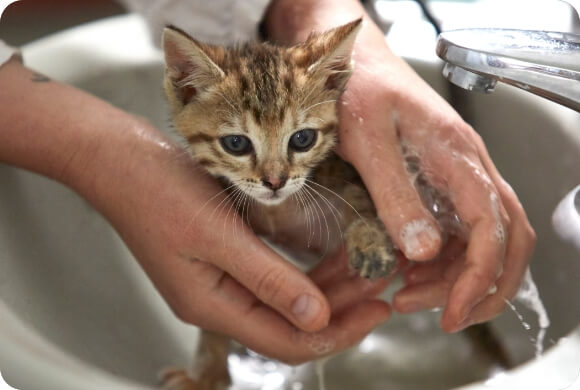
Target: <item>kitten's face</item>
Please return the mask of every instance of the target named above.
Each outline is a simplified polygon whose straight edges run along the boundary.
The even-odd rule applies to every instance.
[[[302,187],[313,168],[325,158],[336,142],[336,101],[340,96],[350,74],[350,56],[355,36],[360,24],[360,20],[308,39],[302,44],[288,49],[265,44],[251,44],[233,49],[204,45],[195,41],[179,30],[168,28],[164,34],[164,47],[167,66],[165,82],[165,89],[173,110],[175,126],[187,141],[193,158],[211,174],[224,178],[255,200],[267,205],[279,204]]]

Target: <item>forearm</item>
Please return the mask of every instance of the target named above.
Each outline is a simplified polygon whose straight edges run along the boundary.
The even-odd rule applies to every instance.
[[[134,136],[145,126],[134,117],[96,98],[77,89],[47,79],[25,68],[18,61],[12,61],[0,68],[0,162],[18,166],[49,177],[70,186],[93,203],[97,202],[104,189],[114,183],[103,183],[121,175],[121,168],[130,163],[126,152],[119,154],[119,148],[131,149],[130,145],[144,140]]]
[[[277,42],[288,45],[303,41],[313,32],[322,32],[334,27],[345,24],[358,18],[363,17],[365,21],[357,39],[359,43],[354,53],[355,59],[362,50],[369,53],[378,50],[381,55],[385,53],[391,54],[385,42],[384,35],[371,20],[359,0],[346,0],[342,1],[328,0],[273,0],[265,16],[265,22],[266,32],[269,38]]]

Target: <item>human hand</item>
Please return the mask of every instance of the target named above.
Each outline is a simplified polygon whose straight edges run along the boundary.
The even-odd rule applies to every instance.
[[[168,144],[152,129],[140,129],[147,134],[146,144],[139,146],[142,141],[134,135],[132,152],[122,169],[113,176],[107,174],[98,185],[102,193],[95,202],[119,232],[166,301],[181,320],[234,338],[255,351],[288,363],[299,363],[342,350],[353,345],[391,314],[387,303],[372,299],[386,286],[386,280],[373,283],[349,276],[343,252],[324,262],[311,273],[312,280],[279,256],[255,236],[233,209],[215,180],[201,171],[182,150]]]
[[[354,47],[354,71],[339,104],[340,126],[339,154],[356,167],[372,197],[380,217],[396,244],[408,258],[418,263],[407,271],[405,288],[397,293],[394,300],[394,308],[405,313],[436,307],[444,307],[441,323],[443,330],[450,332],[457,331],[471,324],[488,320],[500,313],[505,306],[505,299],[511,299],[517,292],[534,246],[535,236],[523,209],[511,187],[504,181],[493,164],[481,139],[446,102],[418,77],[406,63],[391,53],[386,44],[382,32],[365,16],[365,22]],[[273,21],[268,24],[270,33],[276,38],[286,43],[303,40],[313,29],[320,31],[355,19],[365,14],[358,1],[341,2],[301,0],[297,2],[278,0],[270,7],[269,16]],[[441,233],[439,225],[423,205],[419,195],[409,179],[401,146],[402,142],[420,157],[420,168],[433,184],[448,194],[469,231],[465,247],[453,241],[442,251],[440,261],[431,261],[441,249]]]
[[[55,179],[76,190],[109,220],[131,250],[171,308],[182,320],[232,337],[258,352],[289,362],[296,363],[339,351],[355,343],[391,314],[389,306],[372,298],[387,284],[384,280],[372,283],[348,276],[343,253],[329,259],[312,272],[312,279],[278,256],[255,236],[230,207],[216,182],[195,166],[185,151],[174,145],[150,125],[79,90],[39,77],[15,60],[0,68],[0,161],[19,166]],[[30,115],[30,107],[35,107],[35,115]]]
[[[443,252],[439,260],[415,265],[406,274],[406,287],[395,295],[394,306],[398,311],[407,313],[422,309],[445,307],[441,321],[442,329],[450,332],[460,330],[470,325],[491,319],[504,309],[506,300],[513,298],[519,287],[534,246],[535,236],[517,196],[495,168],[479,135],[468,125],[404,63],[383,51],[383,62],[377,49],[371,53],[360,48],[356,57],[357,65],[340,107],[341,119],[341,152],[359,171],[373,198],[381,218],[397,245],[409,259],[421,262],[433,259],[439,250],[441,242],[440,227],[423,205],[417,191],[408,179],[401,143],[419,157],[419,167],[431,184],[449,195],[462,221],[469,229],[466,245],[462,247],[452,242]],[[377,79],[376,75],[392,75]]]

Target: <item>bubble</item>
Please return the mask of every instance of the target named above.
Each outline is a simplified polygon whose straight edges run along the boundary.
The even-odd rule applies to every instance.
[[[407,256],[412,259],[417,257],[421,257],[424,251],[424,246],[427,241],[436,241],[439,239],[439,235],[436,229],[425,219],[418,219],[406,223],[401,230],[400,238],[404,246],[404,251]]]
[[[504,225],[503,225],[500,213],[500,206],[498,197],[493,191],[490,195],[490,201],[492,213],[494,217],[495,221],[495,229],[494,235],[496,239],[499,243],[505,243],[506,239],[506,234]]]
[[[463,238],[467,237],[469,228],[461,219],[449,195],[444,189],[434,186],[429,179],[427,175],[422,169],[422,163],[420,157],[406,144],[402,149],[404,156],[408,174],[412,183],[420,196],[423,204],[428,211],[434,216],[441,228],[444,238],[451,235]]]
[[[318,333],[310,333],[305,336],[305,341],[309,348],[317,355],[326,355],[332,352],[335,348],[335,342],[327,337],[323,336]]]

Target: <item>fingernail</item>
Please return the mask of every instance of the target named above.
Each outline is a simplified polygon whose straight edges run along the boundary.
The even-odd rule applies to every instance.
[[[423,306],[417,303],[408,303],[404,305],[403,305],[401,309],[403,310],[400,310],[404,313],[414,313],[423,310]]]
[[[472,325],[472,319],[469,317],[466,318],[458,324],[456,329],[455,332],[459,332]]]
[[[309,324],[320,315],[321,305],[319,301],[310,295],[306,294],[301,294],[295,301],[292,307],[292,311],[298,321],[305,325]]]
[[[400,238],[404,246],[403,250],[407,258],[414,260],[428,260],[425,256],[432,251],[434,246],[438,245],[440,238],[438,231],[428,220],[422,219],[414,220],[404,225],[400,234]]]

